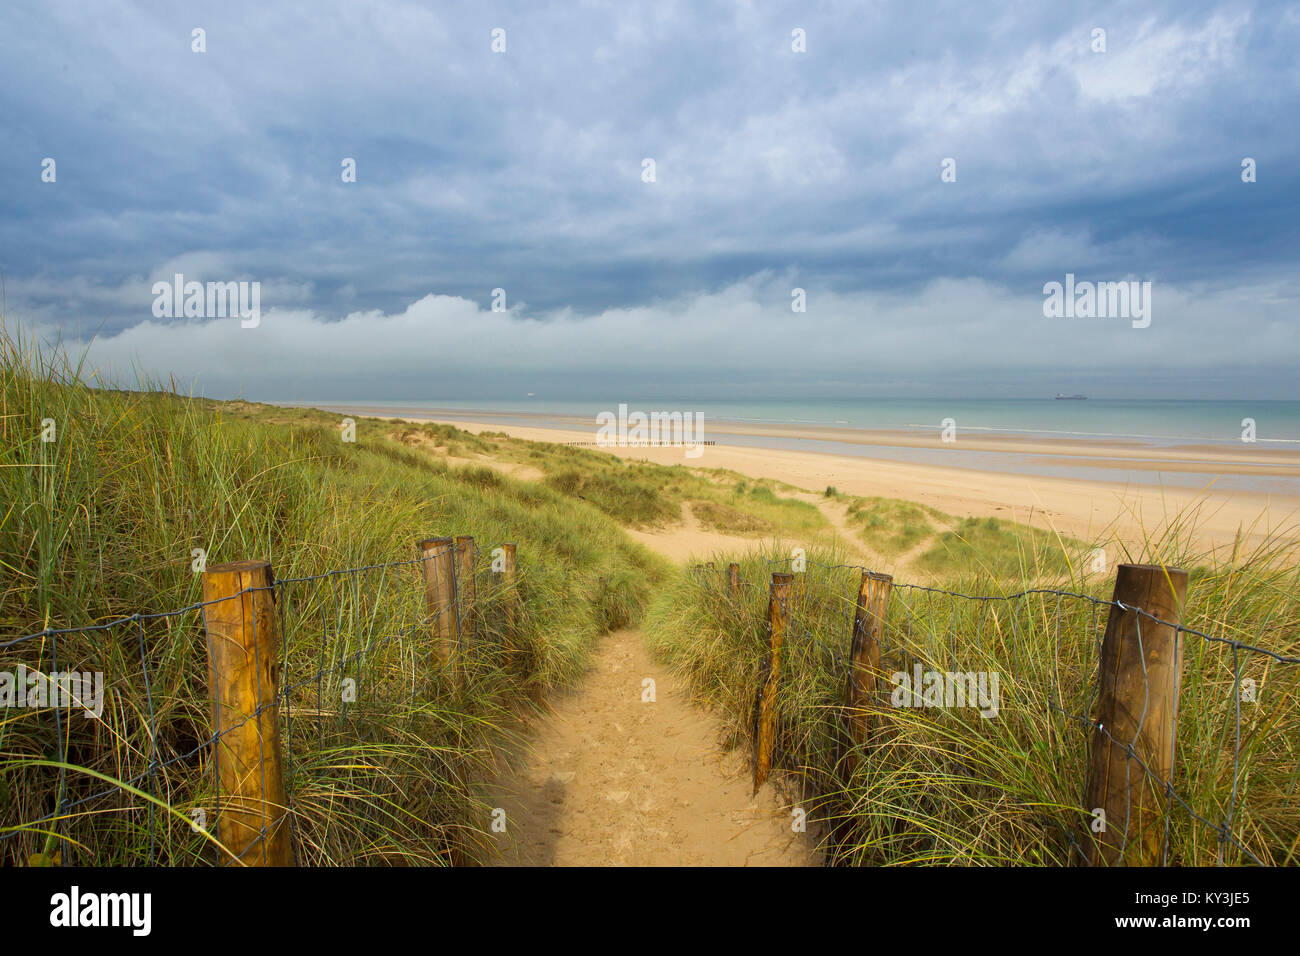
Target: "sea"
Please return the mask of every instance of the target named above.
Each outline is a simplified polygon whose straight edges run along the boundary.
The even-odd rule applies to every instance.
[[[1248,420],[1254,423],[1255,442],[1269,447],[1300,449],[1300,401],[1068,399],[817,399],[673,400],[612,397],[607,401],[524,396],[508,400],[328,401],[306,403],[323,407],[346,406],[360,408],[368,405],[409,411],[412,415],[433,409],[471,413],[486,410],[502,421],[517,413],[520,425],[537,415],[594,420],[599,411],[617,412],[620,402],[632,410],[701,413],[709,423],[738,422],[769,425],[797,425],[927,432],[940,430],[945,419],[952,419],[961,431],[1034,437],[1132,441],[1161,445],[1200,443],[1241,447]]]
[[[1088,399],[820,399],[677,400],[612,398],[608,401],[526,396],[507,400],[327,401],[296,402],[329,410],[392,417],[423,417],[572,430],[586,420],[595,432],[597,415],[626,405],[629,412],[675,412],[704,415],[704,439],[722,444],[822,453],[990,472],[1047,476],[1102,482],[1300,497],[1300,478],[1291,474],[1300,460],[1300,401],[1220,401]],[[1073,460],[1033,452],[1031,444],[1023,451],[996,451],[961,443],[960,435],[1012,436],[1030,440],[1068,439],[1097,442],[1096,452]],[[958,440],[924,447],[885,443],[866,445],[852,441],[851,430],[895,430],[939,437],[950,418]],[[1144,460],[1139,451],[1182,445],[1219,446],[1247,465],[1227,468],[1219,459],[1197,457],[1195,452],[1179,453],[1180,468],[1169,468],[1156,454]],[[827,435],[744,435],[728,429],[729,424],[819,426]],[[1123,443],[1139,447],[1127,457],[1107,455],[1105,443]],[[1250,461],[1252,452],[1295,455],[1294,461]],[[845,441],[835,439],[835,428],[846,429]],[[694,459],[687,464],[705,466],[708,462]]]

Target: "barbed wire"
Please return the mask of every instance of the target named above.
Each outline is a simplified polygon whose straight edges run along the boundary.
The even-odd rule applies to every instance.
[[[210,823],[200,828],[210,835],[217,832],[223,810],[220,781],[221,741],[271,710],[284,716],[285,732],[282,736],[288,804],[276,819],[263,819],[259,831],[240,855],[218,852],[217,863],[241,862],[239,857],[264,844],[269,832],[286,821],[296,831],[298,814],[294,811],[294,768],[304,755],[296,745],[293,719],[314,710],[317,721],[316,752],[325,752],[325,719],[335,716],[346,730],[351,718],[411,713],[438,701],[447,675],[435,671],[427,693],[421,694],[415,667],[407,696],[393,697],[391,681],[377,680],[378,692],[350,701],[343,697],[338,708],[325,709],[325,681],[352,673],[360,685],[365,668],[374,666],[391,647],[407,645],[417,635],[439,629],[439,621],[455,609],[456,667],[481,664],[481,647],[469,647],[461,637],[471,631],[470,622],[481,623],[485,610],[503,600],[516,601],[524,569],[520,567],[513,582],[496,581],[497,573],[477,548],[469,567],[452,560],[453,593],[470,600],[455,600],[431,614],[427,610],[414,615],[414,621],[378,637],[373,630],[378,612],[388,601],[384,584],[426,561],[426,557],[331,570],[253,585],[219,598],[197,601],[169,611],[132,613],[99,623],[46,628],[0,642],[0,652],[12,653],[30,645],[49,650],[48,674],[39,665],[29,668],[53,700],[29,711],[37,726],[52,711],[55,766],[51,810],[14,824],[0,819],[0,849],[8,846],[12,862],[25,863],[35,848],[29,842],[37,837],[59,846],[58,863],[69,866],[71,853],[83,849],[93,857],[94,851],[69,834],[60,834],[61,826],[81,818],[92,805],[118,794],[131,806],[144,805],[148,864],[159,862],[157,798],[169,812],[177,806],[176,793],[160,794],[159,781],[176,765],[202,765],[202,756],[208,753],[213,783],[210,796],[194,802],[214,801],[216,808]],[[208,607],[260,592],[272,593],[281,635],[279,662],[284,678],[273,695],[260,703],[233,723],[218,728],[165,756],[160,749],[159,714],[151,670],[160,648],[149,640],[148,625],[162,623],[169,628],[192,626],[181,622],[188,615],[199,615]],[[132,629],[139,670],[117,675],[111,687],[103,687],[96,720],[123,749],[113,783],[100,787],[74,787],[68,773],[92,767],[94,760],[73,761],[71,751],[82,747],[80,739],[62,719],[78,708],[90,714],[84,688],[78,685],[82,698],[63,688],[72,685],[60,668],[60,641],[86,635],[100,640],[118,630]],[[316,618],[320,624],[319,659],[315,668],[290,676],[291,666],[302,666],[292,654],[297,636]],[[137,677],[143,686],[138,706],[127,704],[111,723],[103,712],[106,697],[119,698]],[[1,754],[9,772],[49,768],[50,761],[9,749]],[[387,613],[409,616],[415,602],[425,600],[424,588],[404,587]],[[305,588],[308,593],[300,602],[301,619],[289,620],[290,594]],[[379,584],[362,594],[358,584],[365,574],[379,574]],[[202,851],[181,847],[180,859],[202,859]],[[492,587],[481,587],[476,580],[492,568]],[[316,686],[315,702],[299,699],[302,690]],[[139,758],[144,762],[142,770],[119,774]],[[339,584],[352,583],[351,595],[340,595]],[[93,771],[79,775],[88,783],[99,776]],[[140,800],[134,793],[142,787],[150,799]],[[168,646],[161,653],[179,653],[179,645]],[[256,617],[253,626],[254,653],[258,639]],[[259,783],[266,806],[265,774]],[[354,651],[346,647],[354,637],[360,642]],[[201,620],[194,625],[196,633],[205,629]],[[209,698],[216,699],[218,687],[211,687]],[[476,644],[482,645],[485,635],[477,634]],[[84,660],[88,650],[77,648]]]
[[[1071,724],[1121,749],[1125,759],[1126,783],[1131,793],[1134,768],[1167,799],[1160,860],[1167,866],[1170,858],[1172,809],[1176,807],[1190,819],[1212,830],[1218,841],[1217,861],[1221,864],[1229,846],[1256,865],[1264,865],[1260,856],[1234,833],[1242,768],[1242,655],[1255,655],[1279,665],[1300,665],[1299,657],[1167,620],[1140,607],[1078,591],[1054,587],[1025,588],[1002,594],[970,594],[942,587],[893,581],[890,590],[913,596],[927,605],[923,612],[911,600],[896,602],[903,610],[906,647],[916,651],[915,627],[919,623],[935,635],[941,628],[947,639],[947,651],[955,659],[957,601],[975,602],[981,609],[1002,601],[1009,604],[1011,654],[1018,660],[1023,642],[1016,625],[1025,602],[1035,598],[1055,598],[1050,627],[1052,632],[1051,688],[1046,698],[1047,708],[1067,724]],[[1232,657],[1232,783],[1223,820],[1216,821],[1200,811],[1174,786],[1172,777],[1162,778],[1136,748],[1151,705],[1151,692],[1142,632],[1155,625],[1229,649]],[[1063,603],[1074,602],[1088,614],[1084,632],[1091,634],[1098,662],[1101,648],[1097,613],[1104,608],[1132,614],[1137,634],[1137,659],[1141,661],[1145,695],[1132,740],[1119,739],[1097,720],[1066,705],[1060,679]],[[786,640],[781,652],[806,660],[810,647],[818,657],[818,666],[846,672],[854,665],[826,638],[826,622],[848,607],[856,607],[856,598],[808,596],[806,588],[792,593],[787,589],[783,612]],[[776,591],[739,573],[732,579],[730,571],[702,565],[694,567],[697,580],[706,585],[713,572],[722,575],[725,592],[736,598],[777,595]],[[809,571],[876,573],[866,566],[846,563],[832,564],[804,558],[799,566],[793,558],[777,559],[759,555],[756,564],[792,570],[796,583]],[[1051,818],[1077,859],[1086,859],[1086,852],[1076,839],[1076,829]],[[929,603],[935,598],[947,598],[951,606],[945,625]],[[982,609],[975,618],[974,645],[983,652]],[[1086,681],[1089,696],[1085,710],[1091,713],[1097,700],[1098,682]],[[1125,819],[1120,854],[1125,853],[1133,820]],[[882,652],[892,653],[886,637],[892,629],[881,626]],[[765,681],[771,665],[764,659],[760,680]],[[1023,679],[1024,673],[1013,668],[1012,678]]]
[[[50,812],[0,831],[0,847],[17,837],[36,834],[57,835],[57,824],[73,819],[74,812],[115,794],[128,794],[139,785],[147,785],[150,797],[157,796],[159,778],[171,767],[191,761],[205,752],[211,753],[214,779],[219,777],[219,741],[272,708],[283,707],[289,782],[294,780],[293,768],[298,757],[291,728],[295,713],[302,714],[304,701],[294,699],[295,692],[316,684],[315,707],[318,731],[317,749],[323,752],[325,717],[333,716],[348,724],[348,701],[331,713],[324,709],[326,677],[344,675],[350,666],[360,667],[366,662],[373,662],[385,648],[412,640],[416,634],[436,627],[446,607],[436,615],[420,614],[414,622],[377,639],[371,634],[357,650],[326,660],[327,644],[337,653],[340,649],[337,639],[331,643],[329,617],[334,617],[336,636],[346,615],[336,585],[347,576],[355,584],[362,573],[394,571],[419,565],[426,560],[421,558],[360,566],[277,580],[266,586],[252,586],[222,598],[196,602],[171,611],[130,614],[102,623],[44,629],[0,643],[0,651],[38,640],[49,640],[52,674],[59,674],[59,638],[79,634],[100,634],[133,625],[142,679],[148,754],[144,769],[88,794],[71,797],[68,778],[68,741],[62,722],[63,707],[53,706],[58,772],[55,808]],[[320,661],[315,670],[284,681],[277,693],[233,725],[195,741],[193,746],[164,757],[160,754],[158,716],[150,667],[146,624],[162,621],[170,625],[175,618],[254,592],[271,591],[276,598],[282,638],[281,663],[288,675],[290,641],[288,588],[310,584],[314,593],[303,609],[304,620],[319,613],[322,630],[319,645]],[[1229,845],[1256,864],[1262,863],[1260,857],[1237,837],[1233,830],[1241,771],[1241,694],[1234,695],[1234,737],[1232,787],[1225,818],[1219,823],[1200,812],[1174,787],[1171,779],[1160,779],[1135,748],[1139,736],[1127,741],[1114,738],[1109,729],[1082,713],[1066,706],[1056,667],[1061,657],[1063,601],[1080,601],[1090,612],[1089,628],[1100,648],[1097,616],[1101,607],[1133,612],[1138,623],[1139,650],[1143,620],[1232,649],[1234,687],[1241,687],[1242,651],[1288,665],[1300,663],[1300,658],[1168,621],[1139,608],[1064,588],[1028,588],[1009,593],[976,595],[927,585],[894,582],[892,589],[927,602],[924,615],[912,601],[897,602],[904,609],[907,647],[917,648],[914,633],[918,625],[937,635],[942,615],[934,615],[932,601],[946,597],[950,606],[942,631],[947,639],[947,651],[955,657],[957,601],[974,601],[982,608],[998,602],[1010,603],[1011,652],[1018,658],[1022,642],[1017,631],[1018,608],[1032,598],[1055,598],[1053,634],[1053,681],[1046,706],[1068,725],[1073,723],[1119,747],[1126,757],[1126,774],[1132,764],[1157,785],[1167,801],[1218,835],[1220,863]],[[856,605],[855,598],[799,592],[797,599],[787,602],[787,634],[789,651],[820,670],[848,672],[852,664],[835,644],[826,640],[822,622]],[[457,595],[466,585],[474,600],[455,602],[457,634],[464,634],[470,621],[483,612],[482,596],[494,599],[491,589],[479,590],[476,579],[483,571],[478,552],[466,578],[458,561],[452,561]],[[290,787],[285,811],[274,820],[263,820],[258,836],[248,847],[261,846],[272,829],[287,821],[291,829],[297,827],[298,815],[294,810],[294,793]],[[146,800],[149,863],[156,863],[158,848],[155,803]],[[751,596],[764,595],[768,588],[739,574],[734,582],[737,592]],[[826,572],[843,571],[874,573],[864,566],[810,561],[806,564]],[[696,578],[707,584],[714,574],[724,575],[729,590],[732,579],[724,569],[696,566]],[[1072,851],[1083,852],[1073,829],[1052,818]],[[388,709],[395,713],[415,702],[430,702],[417,695],[413,677],[411,695]],[[1167,864],[1170,851],[1170,814],[1166,813],[1162,858]],[[975,623],[975,646],[982,648],[982,609]],[[366,602],[358,592],[350,612],[355,618]],[[333,612],[328,616],[319,590],[326,587]],[[763,559],[765,564],[787,566],[792,562]],[[1146,715],[1145,703],[1136,726],[1143,727]],[[404,592],[411,601],[418,591],[408,587]],[[220,819],[219,787],[213,790],[218,795],[216,817]],[[380,704],[373,698],[365,703],[372,709]],[[353,712],[359,714],[363,706],[354,701]],[[1095,700],[1096,683],[1087,684]],[[1126,843],[1130,821],[1126,819],[1124,830]],[[67,854],[61,854],[60,862],[67,865]],[[379,597],[365,595],[377,605]],[[227,862],[219,853],[218,862]],[[70,716],[74,705],[66,707]]]

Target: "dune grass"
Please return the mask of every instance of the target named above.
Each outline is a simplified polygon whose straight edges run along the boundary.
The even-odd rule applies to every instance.
[[[94,379],[61,351],[45,353],[5,333],[0,347],[0,672],[26,667],[104,672],[107,701],[101,718],[17,707],[0,712],[0,860],[11,865],[58,861],[91,865],[212,863],[219,856],[209,837],[188,824],[199,815],[214,821],[205,642],[199,610],[14,643],[21,635],[188,607],[201,599],[196,549],[210,562],[267,557],[274,567],[284,632],[282,713],[294,832],[301,862],[312,864],[440,864],[485,853],[489,808],[482,805],[477,784],[502,748],[513,745],[521,706],[581,674],[590,642],[603,631],[635,621],[666,568],[596,508],[542,484],[513,481],[490,468],[459,466],[388,437],[393,423],[358,419],[355,443],[343,442],[338,415],[186,398],[154,386],[136,392],[89,386]],[[466,646],[466,686],[452,692],[433,667],[415,556],[416,539],[436,535],[473,534],[479,544],[477,638]],[[493,545],[518,542],[518,591],[507,596],[488,571]],[[435,427],[428,437],[439,446],[473,451],[492,441]],[[503,601],[520,602],[518,632],[505,641]],[[111,785],[126,781],[158,803]],[[355,702],[343,697],[344,680],[355,681]],[[370,569],[316,578],[335,569]]]
[[[303,864],[440,864],[490,853],[480,781],[517,739],[520,710],[581,674],[591,641],[602,632],[643,621],[655,651],[688,675],[695,694],[722,717],[733,745],[747,746],[767,648],[764,621],[769,576],[791,560],[779,537],[813,537],[827,522],[794,488],[717,470],[624,461],[608,453],[464,432],[452,426],[357,419],[355,443],[341,441],[339,414],[186,398],[155,386],[138,392],[88,387],[93,379],[61,353],[42,354],[7,335],[0,339],[0,672],[29,667],[103,671],[108,687],[102,718],[14,708],[0,715],[0,861],[10,864],[209,864],[220,858],[209,834],[189,826],[196,811],[214,817],[204,635],[200,611],[136,619],[131,615],[189,607],[200,599],[195,549],[212,562],[261,556],[273,561],[285,637],[283,729],[295,844]],[[1025,590],[1054,587],[1107,600],[1113,574],[1094,565],[1096,542],[1083,542],[997,519],[954,520],[925,506],[885,499],[853,499],[847,514],[867,543],[887,554],[928,546],[911,564],[924,584],[991,600],[975,601],[896,583],[884,640],[884,667],[996,672],[1000,678],[999,714],[876,706],[870,749],[854,749],[844,736],[844,662],[859,574],[838,554],[814,549],[792,609],[780,687],[777,763],[802,783],[805,807],[827,826],[831,859],[842,864],[1066,864],[1083,820],[1082,794],[1098,647],[1106,614],[1084,598]],[[1170,816],[1170,863],[1300,863],[1298,668],[1229,644],[1187,637],[1174,785],[1182,801]],[[1290,656],[1300,652],[1295,545],[1274,537],[1248,553],[1202,554],[1192,551],[1194,512],[1133,552],[1109,543],[1108,561],[1165,561],[1191,570],[1186,626]],[[464,686],[452,689],[433,664],[413,548],[417,537],[472,533],[480,546]],[[676,574],[625,536],[623,527],[661,527],[679,520],[686,505],[706,528],[772,539],[760,553],[715,556],[716,568],[741,563],[742,599],[731,600],[716,574]],[[520,577],[509,594],[488,572],[493,545],[517,541]],[[126,617],[112,628],[8,643],[37,631],[102,625]],[[505,634],[505,601],[520,605],[518,633]],[[529,466],[540,480],[508,478],[500,464]],[[1243,678],[1256,681],[1257,701],[1238,704]],[[1198,818],[1230,826],[1230,842]]]
[[[1048,536],[1020,536],[1017,557],[948,568],[942,588],[994,600],[975,601],[896,583],[890,600],[882,662],[887,675],[922,665],[925,670],[995,672],[1000,676],[999,713],[987,719],[973,709],[918,709],[894,706],[887,687],[873,707],[871,744],[855,748],[846,737],[843,702],[853,606],[860,574],[834,553],[810,554],[802,588],[794,591],[782,662],[775,763],[803,788],[802,806],[825,825],[829,857],[841,864],[1065,865],[1087,819],[1082,806],[1098,646],[1106,622],[1106,610],[1085,599],[1049,593],[1019,594],[1028,588],[1058,588],[1108,601],[1114,576],[1093,566],[1090,548]],[[1181,800],[1170,815],[1169,862],[1176,865],[1243,864],[1297,865],[1300,857],[1300,666],[1186,634],[1174,785]],[[660,594],[648,613],[646,627],[653,649],[687,676],[697,698],[722,716],[732,745],[752,748],[754,709],[767,655],[765,613],[770,573],[788,568],[788,555],[775,549],[746,557],[715,555],[717,568],[739,559],[743,584],[740,600],[732,600],[716,577],[687,574]],[[1273,537],[1249,553],[1213,556],[1191,551],[1185,523],[1122,559],[1164,562],[1189,569],[1192,581],[1182,623],[1207,634],[1293,656],[1300,654],[1300,580],[1294,542]],[[1257,701],[1238,704],[1239,679],[1256,681]],[[1230,826],[1231,842],[1198,818]]]
[[[725,533],[755,533],[767,536],[783,536],[806,537],[815,535],[830,526],[816,504],[780,494],[781,487],[776,481],[740,480],[731,485],[726,493],[714,483],[698,493],[702,504],[695,507],[695,513],[705,524]],[[710,522],[708,505],[716,509]]]
[[[547,484],[561,493],[587,501],[627,527],[655,527],[677,519],[681,513],[679,501],[666,483],[653,480],[657,466],[624,462],[611,456],[611,461],[596,466],[586,461],[587,468],[569,467],[548,475]]]
[[[733,472],[680,465],[662,465],[627,459],[600,450],[513,439],[498,432],[477,436],[477,446],[460,439],[459,444],[474,453],[497,461],[521,463],[540,470],[543,484],[564,495],[584,501],[630,529],[658,529],[680,521],[687,506],[703,527],[720,533],[761,537],[782,534],[813,534],[829,526],[817,506],[789,495],[798,490],[774,481],[747,479]]]
[[[975,568],[994,578],[1023,579],[1027,561],[1031,559],[1035,576],[1059,577],[1068,574],[1071,559],[1079,561],[1083,545],[1075,539],[1067,539],[1051,531],[993,517],[962,519],[953,529],[944,532],[917,558],[917,569],[940,578],[949,578]]]
[[[853,499],[848,506],[846,516],[851,526],[855,526],[864,542],[879,553],[900,553],[910,549],[935,532],[933,522],[951,520],[936,509],[906,501],[876,497]]]

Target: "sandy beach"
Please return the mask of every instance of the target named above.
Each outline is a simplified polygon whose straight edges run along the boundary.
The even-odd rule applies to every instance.
[[[1046,459],[1057,455],[1077,465],[1151,468],[1163,471],[1204,470],[1207,465],[1224,474],[1266,474],[1300,478],[1300,448],[1293,443],[1217,444],[1182,441],[1153,442],[1121,437],[1076,438],[1036,436],[958,428],[951,448],[946,448],[937,425],[931,432],[897,429],[842,427],[789,423],[773,424],[714,419],[707,421],[707,437],[742,436],[779,441],[823,442],[871,448],[889,447],[1024,454]],[[432,408],[418,418],[399,407],[322,405],[318,407],[375,415],[470,425],[489,422],[586,434],[584,441],[594,440],[596,427],[588,418],[523,411],[505,413],[479,412]]]
[[[1132,544],[1162,531],[1174,516],[1195,514],[1195,538],[1204,547],[1230,547],[1239,534],[1247,547],[1271,533],[1295,538],[1300,528],[1300,453],[1249,444],[1238,450],[1220,445],[1154,445],[1133,441],[1040,440],[1004,435],[967,434],[947,448],[937,435],[800,426],[710,423],[712,432],[698,457],[688,458],[679,447],[611,447],[603,449],[621,457],[690,467],[726,469],[752,477],[775,479],[814,493],[831,486],[846,494],[903,499],[928,504],[954,516],[994,516],[1025,522],[1089,540],[1104,534]],[[471,432],[496,431],[527,440],[594,445],[595,425],[581,420],[536,416],[536,424],[518,424],[529,416],[511,413],[506,421],[452,414],[412,415],[408,411],[378,407],[337,407],[330,410],[451,424]],[[944,463],[944,454],[1015,455],[1020,467],[1042,472],[953,467]],[[1262,476],[1293,487],[1289,494],[1220,487],[1231,476]],[[793,441],[826,441],[855,446],[852,455],[762,446]],[[1143,471],[1142,481],[1052,475],[1053,467],[1087,474],[1095,469]],[[914,449],[932,457],[923,461],[896,461],[875,453],[897,448]],[[1174,484],[1164,476],[1209,475],[1189,486]],[[744,445],[727,436],[743,436]]]

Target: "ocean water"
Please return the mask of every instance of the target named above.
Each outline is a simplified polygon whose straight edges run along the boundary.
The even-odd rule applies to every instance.
[[[672,400],[613,397],[607,402],[526,397],[507,400],[373,402],[377,406],[412,411],[433,409],[550,415],[594,419],[600,411],[616,412],[620,401],[632,410],[698,412],[710,423],[796,424],[816,426],[934,432],[946,418],[952,418],[960,431],[1042,437],[1137,441],[1158,446],[1190,442],[1242,445],[1243,419],[1254,420],[1257,444],[1278,449],[1300,448],[1300,401],[1242,401],[997,399],[764,399],[721,401]],[[332,403],[358,407],[372,403]]]
[[[572,429],[588,421],[594,431],[599,412],[617,412],[620,401],[631,411],[699,413],[704,416],[704,438],[725,444],[822,453],[990,472],[1061,477],[1120,484],[1159,485],[1300,497],[1300,478],[1288,476],[1286,464],[1255,462],[1245,472],[1222,468],[1215,461],[1179,456],[1184,466],[1204,465],[1196,470],[1161,469],[1159,460],[1110,457],[1101,449],[1076,461],[1053,459],[1031,451],[992,451],[973,448],[960,442],[922,447],[882,444],[867,445],[835,438],[834,430],[872,429],[910,431],[938,438],[944,418],[954,419],[958,434],[1010,435],[1028,439],[1059,438],[1132,443],[1152,449],[1192,443],[1239,451],[1248,462],[1249,450],[1300,453],[1300,401],[1033,400],[933,399],[682,401],[614,399],[608,402],[530,397],[506,401],[464,400],[345,402],[317,401],[302,403],[337,411]],[[753,424],[819,426],[829,433],[820,437],[742,435],[728,429],[728,422]],[[1256,444],[1242,443],[1243,419],[1255,420]]]

